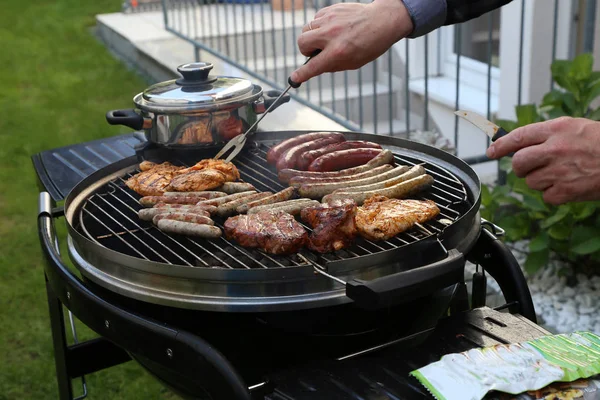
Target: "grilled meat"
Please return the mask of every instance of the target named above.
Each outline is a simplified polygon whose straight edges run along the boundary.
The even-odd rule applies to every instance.
[[[225,222],[224,227],[224,231],[227,238],[234,240],[244,247],[255,248],[259,248],[270,254],[278,254],[278,255],[295,253],[308,242],[308,233],[295,219],[292,215],[281,211],[264,211],[254,214],[243,214],[228,218]]]
[[[384,196],[376,195],[366,200],[363,205],[357,208],[355,220],[359,234],[368,239],[373,240],[386,240],[396,235],[413,227],[415,223],[423,223],[436,217],[441,212],[433,200],[411,200],[389,199]]]
[[[178,171],[179,174],[185,174],[193,171],[210,169],[219,171],[223,173],[226,178],[226,182],[231,182],[240,179],[240,174],[237,168],[233,163],[218,159],[204,159],[192,166]]]
[[[177,172],[184,167],[179,167],[167,162],[160,164],[156,164],[148,161],[144,161],[140,165],[141,172],[131,177],[126,181],[126,185],[131,189],[143,196],[161,196]]]
[[[356,203],[352,200],[349,199],[345,200],[335,200],[328,204],[320,204],[314,207],[308,207],[302,210],[301,219],[312,227],[313,231],[309,238],[308,249],[321,253],[327,253],[333,251],[340,250],[351,245],[354,241],[357,232],[354,217],[356,213]]]
[[[202,169],[198,170],[194,170],[190,172],[174,176],[170,183],[165,190],[172,191],[184,192],[197,191],[204,191],[214,189],[222,185],[227,181],[227,177],[223,172],[213,169]]]

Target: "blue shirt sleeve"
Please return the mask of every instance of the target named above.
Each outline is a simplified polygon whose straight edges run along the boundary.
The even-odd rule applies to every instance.
[[[414,25],[414,30],[407,38],[416,38],[424,35],[442,26],[445,23],[447,7],[446,0],[398,0],[403,2],[407,9]]]

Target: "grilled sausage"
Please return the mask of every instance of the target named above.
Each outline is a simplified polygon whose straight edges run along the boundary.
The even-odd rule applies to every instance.
[[[336,177],[323,178],[315,177],[307,177],[299,176],[291,178],[288,185],[295,187],[299,187],[305,184],[326,183],[331,183],[344,182],[375,176],[394,169],[393,165],[387,164],[383,165],[361,173],[346,176]]]
[[[187,196],[195,196],[202,197],[205,199],[212,199],[226,196],[227,194],[228,193],[217,191],[202,191],[198,192],[164,192],[163,196],[180,196],[178,195]]]
[[[335,171],[323,172],[301,171],[293,169],[286,169],[279,171],[278,176],[280,181],[288,183],[291,178],[296,176],[309,177],[329,178],[334,177],[342,177],[351,175],[361,173],[386,164],[393,164],[394,158],[393,153],[388,150],[383,150],[375,157],[365,164],[356,167]]]
[[[246,196],[257,193],[254,189],[250,191],[248,191],[231,194],[226,196],[214,199],[206,200],[198,202],[197,205],[208,205],[217,206]]]
[[[210,225],[214,225],[214,223],[210,217],[203,215],[196,214],[188,212],[164,212],[154,216],[151,221],[156,225],[160,220],[165,219],[201,224]]]
[[[251,194],[235,200],[222,204],[217,207],[217,215],[224,217],[229,216],[235,214],[237,207],[238,207],[251,201],[257,200],[271,196],[274,193],[270,192],[263,192],[259,193]]]
[[[277,170],[289,168],[296,168],[297,161],[304,152],[315,149],[320,148],[333,143],[338,143],[345,139],[340,135],[316,139],[311,141],[308,141],[287,149],[280,157],[276,165]]]
[[[383,151],[380,149],[364,148],[359,148],[357,149],[349,149],[332,152],[321,156],[317,158],[309,165],[308,170],[316,172],[336,171],[351,168],[365,164]]]
[[[285,207],[293,205],[298,205],[313,204],[314,200],[309,199],[305,198],[301,198],[299,199],[289,200],[276,203],[258,206],[252,208],[248,210],[248,214],[254,214],[263,211],[269,211],[278,209],[282,207]]]
[[[189,236],[195,236],[210,239],[215,239],[221,237],[222,233],[221,229],[215,226],[209,225],[186,222],[166,219],[161,219],[157,225],[160,230],[164,232]]]
[[[212,205],[200,204],[191,205],[175,204],[159,203],[154,206],[154,208],[176,208],[190,210],[202,210],[207,212],[212,215],[216,210],[216,206]]]
[[[333,200],[344,199],[353,199],[358,205],[362,205],[366,199],[374,195],[382,195],[391,198],[395,198],[402,199],[429,188],[433,183],[434,179],[431,175],[425,174],[383,189],[369,191],[367,192],[355,192],[333,193],[325,196],[322,200],[322,202],[329,202]]]
[[[302,202],[283,204],[279,206],[273,208],[272,211],[283,211],[293,215],[299,215],[304,208],[316,206],[320,205],[319,201],[314,200],[304,199],[304,201]]]
[[[377,143],[365,141],[345,141],[343,142],[331,144],[319,149],[304,152],[299,158],[296,164],[296,168],[302,170],[307,170],[309,166],[314,160],[323,155],[337,151],[350,149],[367,148],[382,149],[382,147]]]
[[[416,165],[404,173],[398,176],[382,181],[376,183],[368,184],[361,186],[354,186],[342,189],[335,190],[333,193],[361,192],[365,192],[374,190],[383,189],[408,180],[424,174],[427,172],[421,165]]]
[[[272,147],[267,153],[266,159],[269,164],[276,164],[279,159],[284,152],[290,148],[296,146],[305,142],[310,141],[321,138],[330,137],[343,137],[342,133],[332,132],[314,132],[300,135],[287,139]]]
[[[244,182],[225,182],[222,186],[216,189],[217,190],[230,194],[238,193],[248,191],[257,190],[252,184]]]
[[[165,207],[144,208],[138,211],[138,216],[141,220],[148,221],[152,221],[156,215],[174,212],[182,212],[191,213],[208,217],[210,216],[210,212],[200,207],[179,205],[173,205],[165,204]],[[216,206],[212,208],[216,210]]]
[[[295,191],[294,187],[289,187],[285,189],[270,196],[260,199],[249,202],[240,206],[236,210],[236,212],[242,214],[247,212],[251,208],[263,205],[267,205],[271,204],[285,201],[291,198]]]
[[[305,184],[298,189],[300,196],[315,199],[319,199],[326,195],[335,191],[335,190],[367,185],[384,181],[397,177],[405,173],[410,169],[406,166],[399,166],[389,171],[375,176],[374,176],[351,181],[332,183],[327,183]]]
[[[206,200],[206,197],[202,197],[193,195],[172,195],[168,196],[145,196],[139,199],[139,203],[145,207],[151,207],[159,203],[176,204],[195,204],[200,201]]]

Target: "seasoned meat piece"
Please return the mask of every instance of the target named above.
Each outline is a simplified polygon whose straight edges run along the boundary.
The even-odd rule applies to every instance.
[[[131,189],[143,196],[161,196],[177,172],[184,167],[179,167],[167,162],[160,164],[156,164],[148,161],[144,161],[140,165],[141,172],[131,177],[126,181],[126,185]]]
[[[363,205],[357,208],[355,220],[358,231],[364,237],[371,240],[386,240],[396,235],[413,227],[415,223],[423,223],[436,217],[441,212],[433,200],[410,200],[390,199],[384,196],[376,195],[366,200]]]
[[[244,247],[255,248],[259,248],[268,253],[281,255],[295,253],[308,242],[308,233],[295,219],[292,215],[282,211],[264,211],[254,214],[243,214],[228,218],[225,222],[224,227],[224,231],[227,238],[234,240]]]
[[[211,190],[220,186],[228,179],[221,171],[210,169],[199,170],[193,171],[183,174],[176,175],[171,181],[169,185],[166,189],[169,191],[179,191],[183,192]]]
[[[335,251],[348,247],[352,244],[357,234],[357,230],[355,222],[356,204],[353,200],[346,199],[344,200],[335,200],[328,204],[321,204],[317,206],[304,208],[301,213],[301,218],[314,229],[309,238],[309,248],[314,251],[324,253]]]
[[[193,171],[210,169],[215,170],[222,172],[225,176],[227,182],[235,181],[240,179],[240,174],[237,168],[233,163],[218,159],[205,159],[200,161],[194,165],[188,168],[183,169],[178,172],[180,174],[185,174]]]

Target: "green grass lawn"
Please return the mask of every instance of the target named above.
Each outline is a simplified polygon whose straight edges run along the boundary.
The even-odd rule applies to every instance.
[[[0,9],[0,170],[0,352],[0,399],[53,399],[58,395],[55,373],[43,272],[43,261],[37,237],[36,213],[38,188],[30,157],[40,151],[126,132],[127,128],[109,127],[104,118],[106,110],[130,107],[132,97],[148,84],[112,57],[89,31],[95,24],[95,14],[120,11],[121,0],[37,0],[33,1],[3,0]],[[90,399],[156,399],[175,398],[138,366],[132,362],[87,377]],[[80,337],[89,338],[95,334],[80,326]],[[80,382],[75,380],[76,392],[80,391]]]

